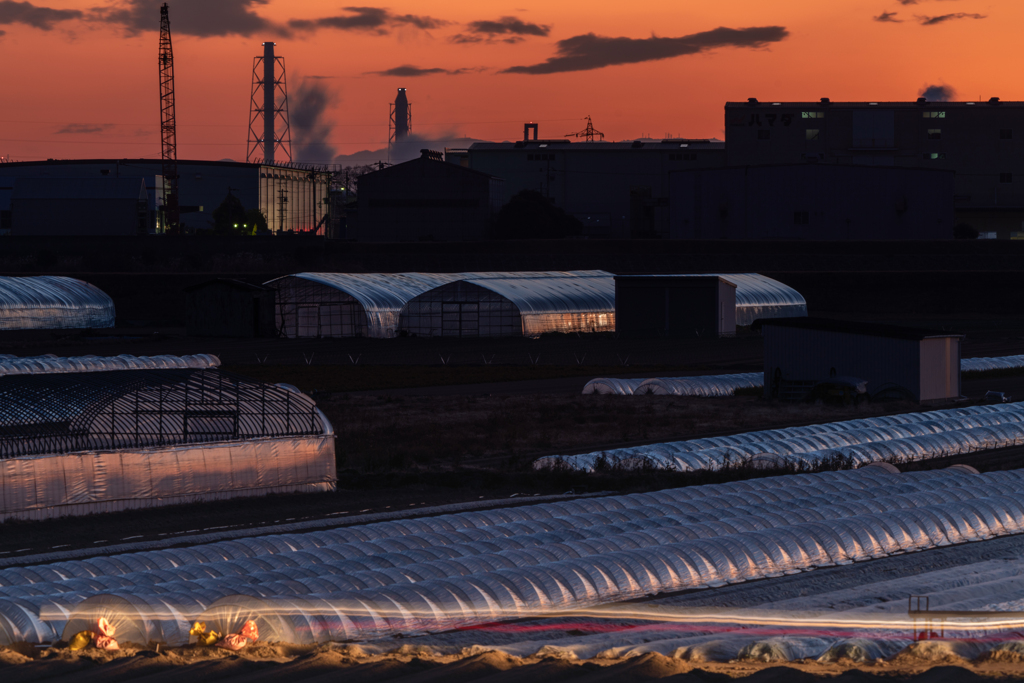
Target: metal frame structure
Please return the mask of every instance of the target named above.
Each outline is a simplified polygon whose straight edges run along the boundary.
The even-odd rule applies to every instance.
[[[266,154],[266,131],[276,130],[276,122],[279,117],[284,125],[282,131],[272,142],[272,151],[282,150],[287,156],[287,163],[291,163],[293,159],[291,147],[290,128],[285,62],[282,56],[274,56],[274,65],[280,68],[280,78],[273,77],[274,69],[266,68],[264,56],[254,57],[253,67],[247,152],[247,161],[251,163],[262,163],[272,164],[277,163],[275,154]],[[275,97],[268,96],[266,86],[268,73],[273,79],[271,91]],[[260,135],[254,125],[261,117],[264,123],[264,133]],[[268,126],[267,115],[267,103],[273,103],[272,117]],[[264,104],[260,103],[256,96],[262,91],[264,96]],[[280,92],[280,105],[278,106],[276,96]],[[261,66],[265,75],[261,77],[260,72]]]
[[[326,428],[313,401],[296,390],[246,379],[214,368],[200,369],[136,370],[92,373],[15,375],[0,377],[0,460],[36,455],[55,455],[102,449],[133,449],[234,441],[244,439],[323,435]]]
[[[173,66],[173,53],[168,10],[168,6],[165,2],[161,8],[159,54],[159,72],[161,115],[161,133],[163,188],[165,231],[175,234],[179,229],[180,218],[176,143],[176,129],[175,96]]]
[[[523,331],[521,314],[517,306],[507,298],[477,284],[459,281],[436,288],[412,299],[403,310],[400,317],[399,329],[415,336],[497,337],[522,336]]]

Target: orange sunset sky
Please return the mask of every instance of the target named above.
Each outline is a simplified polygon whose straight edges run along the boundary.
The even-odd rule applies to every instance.
[[[722,104],[754,96],[762,100],[912,100],[928,86],[947,85],[961,101],[981,98],[1024,99],[1020,37],[1024,22],[1024,2],[1013,0],[636,0],[615,3],[598,0],[443,0],[352,5],[324,0],[170,0],[177,94],[178,156],[184,159],[245,159],[252,63],[264,40],[274,40],[287,63],[294,141],[305,161],[332,162],[336,157],[387,146],[389,105],[398,87],[407,87],[413,107],[413,133],[429,141],[461,136],[494,140],[518,139],[524,121],[539,121],[541,137],[560,137],[583,127],[586,114],[612,140],[649,136],[724,137]],[[0,154],[16,160],[103,157],[160,157],[157,65],[159,0],[0,0],[1,103]]]

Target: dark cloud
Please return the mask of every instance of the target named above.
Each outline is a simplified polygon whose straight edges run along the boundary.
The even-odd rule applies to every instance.
[[[948,102],[954,100],[956,95],[955,89],[947,85],[927,85],[919,92],[919,96],[931,102]]]
[[[337,93],[314,77],[299,78],[298,85],[289,96],[289,114],[293,153],[295,161],[324,163],[333,159],[337,152],[328,141],[333,131],[334,123],[327,118],[327,112],[337,99]]]
[[[203,37],[237,35],[249,37],[258,34],[262,36],[287,34],[288,30],[256,14],[254,10],[258,7],[268,4],[269,0],[174,0],[170,4],[170,14],[172,35],[190,35]],[[123,26],[132,34],[142,31],[159,31],[160,7],[165,0],[125,0],[112,6],[95,9],[92,20]]]
[[[8,24],[19,23],[29,25],[42,30],[51,30],[56,23],[68,20],[82,18],[83,14],[80,10],[67,10],[36,6],[28,2],[21,2],[14,0],[0,0],[0,24]]]
[[[988,16],[975,13],[969,13],[959,12],[949,14],[934,16],[916,16],[922,26],[927,26],[936,25],[954,20],[967,19],[984,19]]]
[[[104,132],[111,128],[111,124],[68,124],[56,131],[56,134],[90,134]]]
[[[904,20],[895,18],[897,13],[895,12],[882,12],[880,15],[873,17],[874,20],[879,22],[900,23]]]
[[[368,74],[386,76],[409,77],[416,77],[435,74],[458,75],[474,72],[480,72],[483,68],[461,68],[452,70],[441,68],[421,68],[411,65],[404,65],[381,71],[365,72]]]
[[[427,16],[408,14],[399,15],[393,14],[386,8],[368,7],[346,7],[342,9],[349,14],[315,19],[297,19],[287,22],[290,28],[298,30],[316,30],[322,28],[329,28],[345,30],[368,31],[385,35],[390,29],[405,25],[413,26],[423,30],[435,29],[450,24],[448,21]]]
[[[591,33],[562,40],[557,42],[557,55],[542,63],[526,66],[516,66],[506,69],[504,73],[546,74],[597,69],[608,66],[666,59],[679,56],[695,54],[722,47],[736,47],[759,48],[784,39],[790,34],[784,27],[775,26],[735,29],[721,27],[708,31],[675,38],[662,38],[654,36],[642,39],[598,36]]]
[[[549,35],[551,27],[547,25],[542,25],[523,21],[514,17],[506,16],[496,20],[484,20],[471,22],[466,25],[466,32],[457,34],[449,38],[450,42],[463,44],[498,41],[513,44],[523,41],[525,36],[539,36],[543,37]]]

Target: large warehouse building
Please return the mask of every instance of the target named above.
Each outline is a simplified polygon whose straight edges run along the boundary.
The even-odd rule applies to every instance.
[[[643,237],[669,237],[669,173],[676,170],[720,167],[725,163],[725,142],[708,139],[675,139],[616,142],[529,139],[516,142],[475,142],[467,151],[449,155],[446,160],[465,164],[469,168],[504,180],[504,196],[506,202],[522,190],[537,191],[583,224],[585,236],[618,238]]]
[[[805,164],[730,167],[672,172],[670,180],[670,232],[673,239],[888,240],[949,239],[954,235],[954,171],[941,169],[848,166]]]
[[[259,209],[264,213],[270,232],[323,230],[328,209],[329,174],[298,167],[228,161],[178,160],[181,223],[188,232],[213,228],[213,213],[231,192],[246,209]],[[137,178],[145,182],[147,197],[146,231],[158,234],[164,230],[159,210],[162,205],[162,162],[157,159],[93,159],[89,160],[54,160],[0,164],[0,187],[13,187],[10,211],[11,235],[51,234],[70,235],[85,234],[75,227],[75,217],[90,210],[89,203],[75,194],[60,198],[69,205],[61,215],[26,213],[19,216],[16,203],[20,179],[27,179],[32,188],[39,188],[40,179],[52,179],[55,183],[49,191],[51,196],[74,180],[86,180],[97,185],[106,180]],[[122,234],[117,228],[108,226],[97,220],[88,234]],[[0,210],[4,193],[0,188]],[[110,192],[99,188],[95,192]]]
[[[218,358],[203,354],[194,356],[38,358],[0,358],[0,519],[37,519],[278,493],[328,491],[336,484],[333,427],[311,399],[290,386],[256,382],[220,370]]]
[[[1024,102],[1002,102],[998,98],[973,102],[930,102],[922,98],[915,102],[832,102],[825,98],[817,102],[730,102],[725,105],[726,166],[737,167],[806,163],[955,171],[953,195],[957,223],[966,223],[983,232],[992,231],[1005,238],[1022,231],[1024,220]]]

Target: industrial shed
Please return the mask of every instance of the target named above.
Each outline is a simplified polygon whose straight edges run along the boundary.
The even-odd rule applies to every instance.
[[[905,397],[921,402],[934,402],[957,398],[960,394],[960,346],[962,335],[941,331],[932,331],[886,325],[811,318],[765,320],[763,325],[764,343],[764,385],[766,398],[801,399],[817,384],[832,378],[854,378],[865,381],[868,395],[873,397],[888,394]]]
[[[409,300],[433,288],[460,278],[458,274],[410,273],[381,273],[359,274],[337,273],[300,273],[271,280],[264,284],[277,290],[276,321],[279,334],[288,338],[361,336],[377,338],[387,338],[396,336],[400,312]]]
[[[203,354],[197,356],[37,358],[0,358],[0,522],[12,518],[37,519],[283,492],[333,491],[336,481],[333,427],[312,400],[291,386],[257,382],[220,370],[217,357]]]
[[[226,278],[220,278],[186,288],[186,334],[197,336],[252,337],[271,337],[276,335],[275,316],[275,289]]]
[[[399,326],[400,332],[420,336],[494,337],[515,336],[535,337],[548,332],[598,332],[615,330],[615,293],[613,275],[603,271],[568,271],[556,272],[463,273],[459,280],[432,289],[410,300],[401,313]]]
[[[665,275],[620,275],[615,277],[615,308],[616,330],[621,336],[632,337],[728,336],[734,335],[736,326],[736,285],[721,276],[692,277]]]
[[[59,276],[37,276],[33,277],[0,277],[0,330],[91,328],[109,328],[115,325],[115,308],[111,298],[93,285],[80,280]]]

